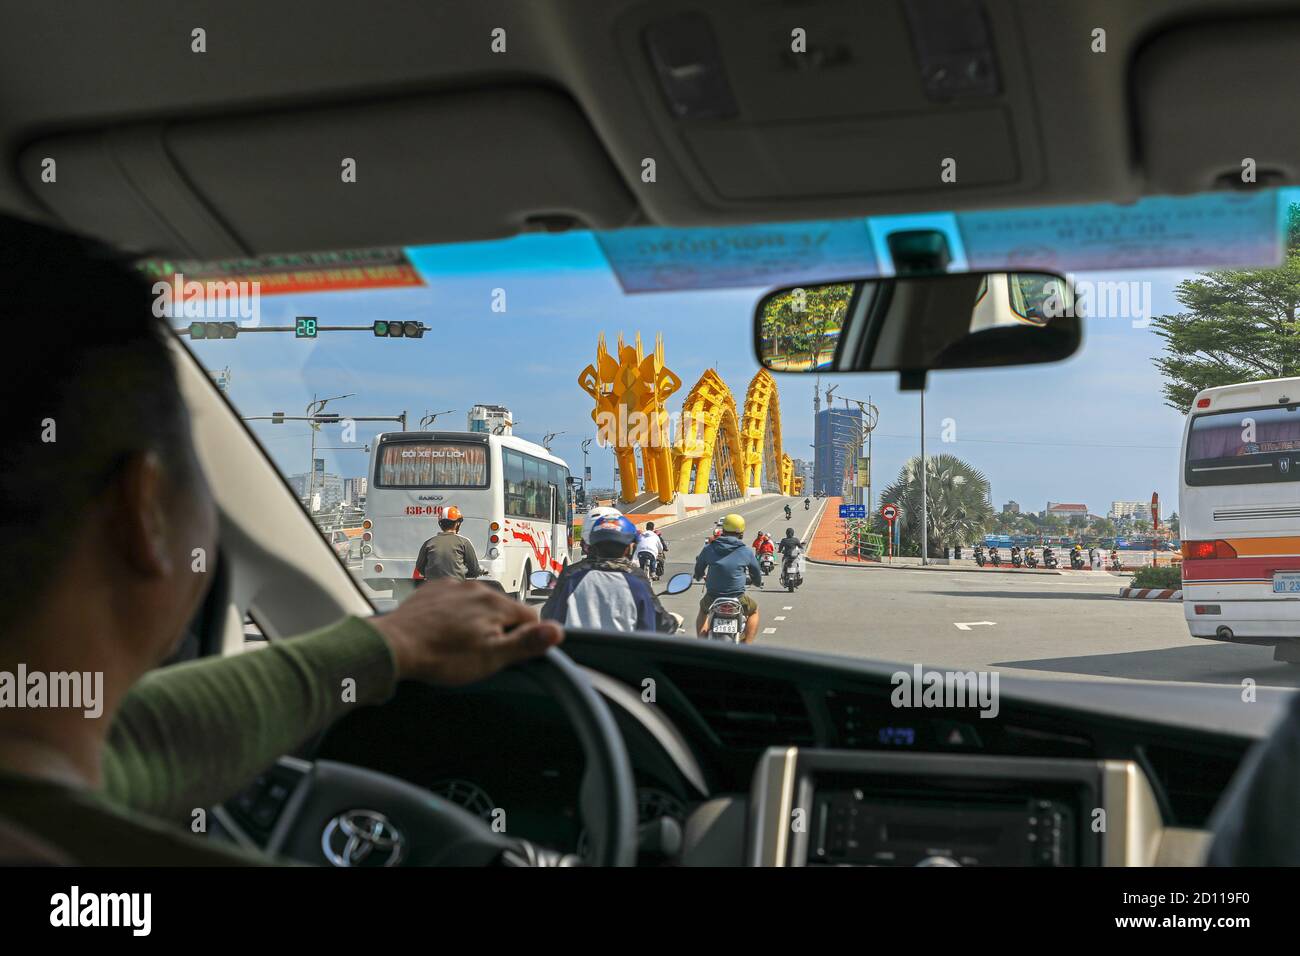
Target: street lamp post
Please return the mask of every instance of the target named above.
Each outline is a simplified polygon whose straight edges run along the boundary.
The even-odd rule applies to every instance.
[[[312,402],[308,403],[305,415],[312,419],[310,426],[311,430],[311,447],[308,476],[308,488],[306,496],[307,506],[310,511],[314,487],[316,438],[320,426],[314,419],[323,412],[326,405],[331,401],[354,397],[355,393],[347,394],[324,399],[318,399],[314,396]]]
[[[426,427],[432,425],[436,422],[437,417],[454,412],[456,410],[445,410],[443,411],[431,413],[427,412],[420,420],[420,427]]]
[[[581,446],[584,461],[582,481],[584,503],[586,502],[588,491],[587,476],[589,471],[588,464],[588,460],[589,448],[594,439],[589,438],[582,441]]]
[[[923,566],[928,564],[928,507],[926,453],[925,448],[925,432],[924,388],[920,392],[920,435],[921,479],[921,562]]]

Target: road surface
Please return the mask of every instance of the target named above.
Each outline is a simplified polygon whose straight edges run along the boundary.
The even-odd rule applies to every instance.
[[[809,563],[804,585],[791,594],[778,587],[779,566],[761,591],[750,587],[761,616],[759,643],[901,663],[960,669],[994,668],[1007,675],[1091,679],[1121,678],[1167,682],[1238,683],[1249,677],[1261,685],[1300,687],[1300,667],[1273,661],[1272,649],[1195,640],[1188,635],[1180,602],[1125,600],[1116,595],[1125,579],[1105,573],[1049,575],[999,571],[914,570],[878,567],[839,567]],[[746,518],[746,543],[763,529],[779,540],[789,525],[805,540],[822,501],[814,498],[811,512],[804,512],[801,499],[763,498],[734,508]],[[720,514],[715,512],[677,522],[661,529],[670,547],[663,585],[672,573],[689,570]],[[703,587],[697,584],[687,594],[662,597],[665,607],[685,616],[692,627]],[[786,523],[782,509],[789,502],[794,518]]]

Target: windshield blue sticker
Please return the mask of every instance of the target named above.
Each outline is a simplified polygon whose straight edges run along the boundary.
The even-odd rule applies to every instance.
[[[698,289],[749,288],[878,276],[879,270],[869,230],[864,219],[711,228],[636,228],[597,233],[598,242],[625,293]]]
[[[1282,206],[1278,192],[1268,190],[1250,193],[1219,193],[1185,197],[1152,197],[1129,204],[1102,204],[960,213],[956,216],[971,270],[1038,268],[1059,271],[1176,267],[1224,268],[1277,266],[1282,261],[1284,236]]]

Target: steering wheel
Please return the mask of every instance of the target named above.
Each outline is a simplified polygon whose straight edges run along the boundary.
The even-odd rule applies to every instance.
[[[304,862],[340,866],[560,866],[587,863],[605,866],[629,866],[635,863],[637,846],[637,813],[634,778],[623,739],[607,706],[569,657],[553,647],[541,657],[521,664],[561,706],[578,736],[586,762],[579,795],[579,812],[589,834],[589,858],[585,861],[496,830],[478,816],[425,789],[384,773],[322,759],[313,763],[288,800],[266,848],[268,852]]]

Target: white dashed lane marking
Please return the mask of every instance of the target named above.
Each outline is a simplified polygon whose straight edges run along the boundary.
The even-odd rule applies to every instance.
[[[766,634],[774,634],[778,630],[774,627],[767,627],[769,628],[764,628],[763,633]]]
[[[777,621],[782,621],[786,620],[786,616],[782,615],[780,616],[774,616],[774,620]]]
[[[794,608],[791,606],[785,606],[781,609],[788,611],[788,610],[792,610]]]

